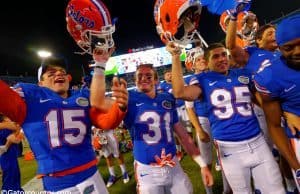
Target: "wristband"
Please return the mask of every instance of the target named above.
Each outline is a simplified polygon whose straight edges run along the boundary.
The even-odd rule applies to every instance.
[[[193,160],[202,168],[203,167],[207,167],[207,165],[203,159],[200,155],[196,155],[198,156],[193,157]]]
[[[99,68],[103,70],[104,71],[106,67],[106,64],[105,63],[103,64],[96,62],[95,64],[91,64],[90,67]]]
[[[101,68],[96,67],[95,66],[93,75],[105,75],[105,71]]]
[[[92,64],[89,66],[94,68],[94,75],[105,75],[104,71],[105,73],[105,70],[106,64],[101,64],[97,62],[94,64]]]

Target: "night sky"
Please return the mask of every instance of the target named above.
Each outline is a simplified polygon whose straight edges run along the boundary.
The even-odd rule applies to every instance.
[[[24,75],[35,76],[38,67],[41,61],[36,54],[37,50],[42,49],[50,50],[55,55],[64,58],[68,64],[71,73],[76,81],[83,75],[82,66],[86,66],[92,58],[88,55],[82,56],[73,53],[80,50],[66,30],[65,14],[65,10],[68,0],[52,0],[44,1],[29,0],[27,1],[6,1],[5,5],[2,5],[0,14],[1,22],[1,31],[0,42],[1,46],[0,53],[0,75]],[[116,44],[116,54],[122,54],[127,53],[128,49],[143,47],[151,45],[155,47],[163,46],[156,32],[153,16],[153,10],[154,0],[104,0],[113,18],[119,18],[116,27],[116,31],[113,36]],[[253,0],[251,11],[257,14],[260,25],[269,22],[283,15],[300,8],[300,0]],[[211,14],[203,7],[199,27],[199,29],[205,40],[209,43],[218,41],[223,39],[225,35],[219,26],[219,16]]]

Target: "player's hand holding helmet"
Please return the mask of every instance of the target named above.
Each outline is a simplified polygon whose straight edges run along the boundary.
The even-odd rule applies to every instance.
[[[175,42],[171,41],[170,41],[168,42],[167,42],[166,46],[166,50],[173,56],[179,55],[178,56],[182,53],[182,48],[179,47]]]
[[[247,11],[250,9],[251,4],[251,0],[236,0],[236,4],[234,8],[230,10],[230,13],[231,19],[237,19],[237,17],[240,12]]]
[[[237,17],[237,34],[239,34],[243,40],[251,42],[255,42],[255,35],[259,27],[257,19],[256,14],[250,11],[242,11],[244,12],[240,12]]]
[[[103,3],[99,0],[70,0],[67,6],[66,11],[66,17],[67,29],[68,31],[79,47],[83,50],[83,54],[87,53],[92,55],[94,48],[101,49],[108,52],[112,48],[114,47],[114,42],[112,36],[113,32],[115,31],[115,27],[112,23],[109,11]]]
[[[189,43],[193,42],[194,38],[198,36],[198,40],[203,38],[199,38],[200,34],[197,31],[198,23],[199,23],[202,6],[199,0],[156,0],[154,7],[154,17],[156,24],[156,28],[161,40],[165,43],[172,41],[184,47]]]

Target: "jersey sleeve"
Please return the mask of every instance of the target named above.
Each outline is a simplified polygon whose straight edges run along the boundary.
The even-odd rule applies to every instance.
[[[24,121],[26,116],[26,106],[25,101],[21,98],[19,91],[18,93],[12,89],[4,82],[0,80],[0,112],[8,117],[13,121],[16,122],[21,125]],[[22,88],[18,89],[20,91],[21,89]]]
[[[121,111],[118,105],[119,104],[115,102],[109,111],[104,113],[105,112],[102,112],[98,109],[94,107],[91,107],[90,112],[90,118],[92,122],[92,124],[96,126],[98,128],[106,130],[113,129],[114,129],[119,126],[119,125],[122,121],[124,118],[126,114],[126,112]]]
[[[274,79],[270,79],[274,76],[272,72],[271,68],[268,67],[255,74],[253,79],[256,90],[264,95],[267,95],[271,97],[272,98],[276,98],[280,95],[278,90],[279,84],[274,83],[277,81]]]

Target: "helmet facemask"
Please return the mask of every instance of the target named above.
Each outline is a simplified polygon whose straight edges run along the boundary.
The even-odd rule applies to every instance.
[[[247,12],[239,22],[242,24],[240,24],[241,28],[238,30],[237,34],[244,40],[249,41],[249,43],[254,43],[255,41],[255,35],[258,29],[258,24],[257,19],[255,14],[250,12]]]
[[[184,48],[188,44],[194,42],[194,39],[203,40],[203,39],[197,30],[198,25],[200,18],[201,11],[202,7],[200,1],[196,0],[195,1],[187,0],[157,0],[154,9],[154,17],[157,25],[156,28],[159,35],[161,39],[165,44],[170,41],[174,42],[180,47]]]
[[[103,26],[101,30],[101,31],[90,30],[86,30],[86,31],[82,33],[82,40],[86,40],[84,41],[78,42],[78,44],[83,51],[81,54],[83,54],[87,53],[91,55],[92,55],[94,49],[97,48],[98,48],[106,52],[108,52],[109,49],[114,47],[114,41],[112,35],[113,34],[115,30],[115,26],[113,25],[109,25],[107,26]]]
[[[197,30],[199,19],[200,19],[201,7],[200,8],[196,6],[191,6],[193,7],[190,7],[182,13],[179,19],[179,23],[178,26],[177,31],[172,37],[169,33],[168,35],[169,41],[173,41],[178,44],[178,46],[182,47],[184,48],[187,44],[192,43],[196,40],[202,39],[201,35],[200,34]]]

